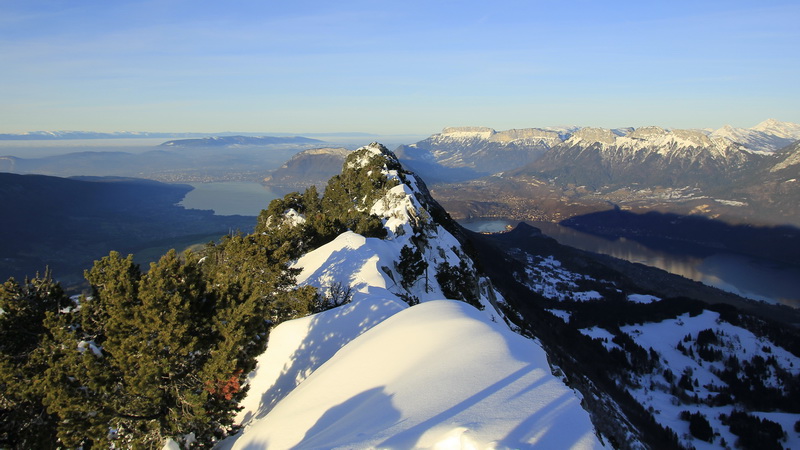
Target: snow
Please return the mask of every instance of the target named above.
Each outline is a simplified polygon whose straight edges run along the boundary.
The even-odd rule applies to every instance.
[[[291,208],[284,213],[285,220],[292,226],[297,226],[305,223],[306,219],[302,215],[292,208]]]
[[[87,341],[83,340],[78,343],[78,351],[83,353],[87,350],[91,350],[94,355],[99,358],[103,357],[102,351],[101,347],[97,346],[94,341]]]
[[[446,262],[456,267],[463,262],[471,271],[474,263],[461,251],[459,241],[433,220],[420,203],[415,178],[384,169],[385,176],[402,181],[368,210],[382,218],[389,234],[386,239],[368,238],[349,231],[298,259],[292,266],[299,269],[298,284],[326,288],[338,283],[353,290],[351,303],[308,317],[284,322],[271,331],[266,352],[259,357],[256,369],[247,378],[248,393],[236,419],[243,427],[239,433],[218,444],[220,449],[273,448],[602,448],[587,414],[581,407],[579,397],[552,374],[544,351],[537,343],[512,332],[494,305],[504,301],[486,279],[478,278],[481,311],[462,301],[447,300],[435,279],[435,267]],[[404,283],[396,266],[402,247],[412,244],[412,236],[425,243],[419,248],[431,274],[413,283]],[[354,165],[369,164],[369,158],[387,156],[373,148]],[[410,308],[400,297],[411,295],[421,302]]]
[[[587,301],[600,300],[604,298],[599,292],[594,290],[578,292],[573,290],[578,288],[577,282],[584,280],[595,281],[589,276],[576,273],[562,268],[562,263],[551,256],[543,257],[531,255],[527,255],[526,275],[528,279],[525,283],[530,289],[550,299],[556,299],[560,301],[571,300],[583,302]]]
[[[247,384],[250,389],[247,396],[240,404],[243,408],[236,417],[236,422],[245,425],[263,416],[271,410],[273,406],[296,387],[309,375],[353,339],[390,316],[407,307],[405,303],[391,298],[387,299],[369,298],[311,316],[286,322],[275,328],[270,334],[268,351],[259,356],[256,369],[249,374]]]
[[[553,309],[546,309],[547,312],[549,312],[557,317],[558,317],[564,321],[564,322],[569,323],[569,322],[571,318],[571,312],[563,310]]]
[[[580,302],[587,301],[598,300],[602,300],[603,296],[598,292],[594,290],[589,291],[579,292],[573,293],[573,299]]]
[[[798,371],[797,357],[763,338],[759,338],[749,331],[721,320],[718,313],[706,310],[694,317],[686,314],[656,323],[622,326],[620,330],[629,335],[646,350],[654,349],[676,377],[680,377],[684,370],[689,369],[698,383],[694,392],[702,399],[713,393],[708,385],[723,385],[722,381],[712,373],[712,369],[722,369],[722,362],[709,362],[688,356],[677,349],[677,345],[688,333],[693,341],[682,343],[688,347],[696,340],[699,332],[706,329],[714,329],[721,343],[715,347],[723,349],[726,354],[736,355],[743,360],[749,360],[758,355],[764,358],[774,356],[781,367],[795,375]],[[729,414],[733,409],[731,405],[718,407],[694,404],[682,404],[670,392],[664,379],[659,375],[643,375],[638,388],[629,391],[643,406],[651,408],[658,423],[674,429],[685,443],[695,446],[698,450],[717,448],[721,438],[716,438],[713,444],[691,438],[687,422],[680,419],[680,411],[701,412],[708,419],[713,429],[730,444],[737,439],[719,419],[720,414]],[[781,423],[789,438],[785,445],[789,448],[800,448],[800,435],[793,432],[794,423],[800,418],[797,414],[750,412],[755,415]],[[775,385],[779,382],[773,378],[771,384]]]
[[[592,426],[576,395],[551,374],[544,351],[534,343],[489,320],[470,305],[454,301],[433,301],[402,310],[347,343],[265,414],[251,408],[244,413],[256,417],[242,433],[223,442],[220,449],[263,448],[602,448]],[[336,321],[322,320],[310,328],[322,337],[329,331],[341,332]],[[293,328],[293,341],[306,341],[302,328],[290,322],[276,328]],[[249,395],[259,395],[254,383]]]
[[[579,330],[581,333],[593,339],[600,339],[604,347],[608,350],[615,348],[621,350],[623,349],[617,344],[611,341],[615,337],[612,333],[605,329],[597,326],[592,327]]]
[[[662,300],[658,297],[650,295],[638,294],[631,294],[627,296],[628,301],[635,303],[639,303],[646,304],[657,302]]]

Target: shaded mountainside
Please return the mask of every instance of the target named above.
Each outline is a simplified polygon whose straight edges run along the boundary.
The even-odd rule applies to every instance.
[[[283,165],[264,178],[264,183],[274,188],[287,192],[295,190],[303,190],[310,186],[323,187],[331,177],[341,172],[341,167],[350,151],[344,148],[315,148],[299,152]]]
[[[252,226],[252,219],[238,216],[214,216],[212,211],[188,210],[176,205],[192,188],[187,185],[166,184],[148,180],[117,178],[92,178],[72,179],[35,175],[21,175],[0,173],[0,197],[5,213],[0,223],[0,234],[5,237],[0,244],[0,267],[3,279],[13,276],[20,280],[50,267],[58,278],[68,284],[80,281],[84,270],[96,259],[113,250],[129,253],[138,253],[149,247],[162,247],[177,242],[193,243],[216,239],[232,230],[246,230]]]

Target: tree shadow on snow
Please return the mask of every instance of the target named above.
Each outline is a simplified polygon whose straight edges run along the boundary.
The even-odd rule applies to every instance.
[[[382,303],[370,302],[355,302],[318,314],[311,319],[306,336],[291,356],[273,385],[263,393],[257,412],[253,415],[247,414],[242,421],[243,424],[265,417],[275,406],[280,401],[293,390],[314,371],[328,360],[345,345],[396,312],[395,308],[383,306],[396,302],[388,299]],[[379,315],[380,309],[386,312]],[[368,309],[369,315],[363,310]]]
[[[303,439],[293,449],[318,448],[329,448],[367,439],[376,433],[393,425],[401,419],[401,413],[392,405],[392,397],[385,392],[384,388],[376,387],[355,396],[342,403],[327,410],[320,418],[306,433]]]
[[[513,448],[570,448],[572,439],[576,442],[583,437],[562,429],[553,429],[554,424],[562,425],[569,424],[569,416],[561,414],[574,408],[575,396],[567,391],[547,404],[540,407],[498,442],[502,447]],[[453,423],[452,429],[461,426],[452,419],[466,412],[488,398],[499,393],[541,367],[536,364],[528,364],[523,367],[444,411],[380,443],[377,448],[405,448],[418,447],[421,439],[425,433],[444,424]],[[517,397],[532,391],[543,390],[543,396],[547,396],[548,382],[555,382],[554,377],[542,376],[520,390],[509,399]],[[470,424],[462,424],[468,429]],[[528,444],[529,440],[536,444]]]

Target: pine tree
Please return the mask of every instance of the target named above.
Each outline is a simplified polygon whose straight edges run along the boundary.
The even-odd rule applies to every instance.
[[[46,315],[67,307],[71,304],[58,283],[53,281],[50,271],[46,270],[44,276],[38,276],[20,285],[12,278],[0,286],[0,372],[0,416],[4,417],[0,422],[0,448],[55,448],[56,417],[47,413],[42,403],[42,395],[36,388],[36,381],[47,366],[36,351],[42,340],[46,338],[47,330],[43,324]]]

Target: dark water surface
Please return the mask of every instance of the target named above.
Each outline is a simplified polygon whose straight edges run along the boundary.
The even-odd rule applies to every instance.
[[[646,246],[639,242],[623,238],[611,240],[582,232],[550,222],[527,222],[562,244],[588,251],[609,255],[617,258],[658,268],[747,298],[785,304],[796,308],[800,307],[800,267],[718,250],[711,250],[707,256],[697,256],[696,252],[683,254],[675,252],[675,248],[671,246],[670,251],[656,246]],[[494,219],[475,219],[460,222],[462,226],[474,231],[483,232],[497,232],[505,230],[508,225],[515,226],[518,221]]]

